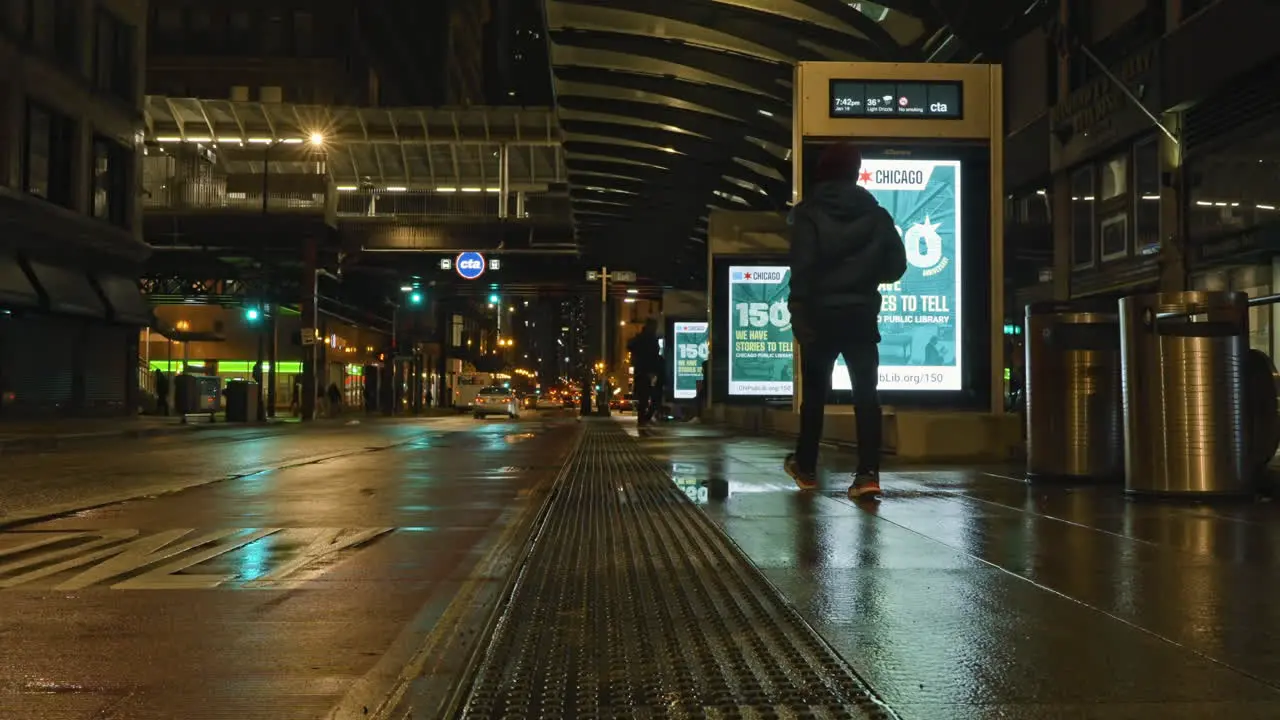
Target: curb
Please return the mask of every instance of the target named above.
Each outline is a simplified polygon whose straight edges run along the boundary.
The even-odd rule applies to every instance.
[[[27,453],[49,452],[91,442],[117,439],[128,440],[149,438],[175,434],[228,429],[252,429],[284,432],[295,429],[319,427],[337,427],[349,424],[353,420],[363,423],[373,423],[387,419],[380,415],[353,414],[337,418],[324,418],[308,423],[281,421],[260,423],[194,422],[190,423],[73,434],[30,435],[14,437],[9,439],[0,438],[0,452]],[[436,419],[453,415],[432,416],[424,414],[417,419]]]
[[[7,439],[0,439],[0,453],[7,452],[27,453],[52,451],[76,445],[99,441],[118,439],[133,440],[190,432],[196,432],[227,427],[227,423],[211,424],[206,423],[166,426],[147,428],[131,428],[119,430],[60,435],[36,436],[24,436]],[[272,427],[271,423],[262,425],[240,425],[240,427]]]

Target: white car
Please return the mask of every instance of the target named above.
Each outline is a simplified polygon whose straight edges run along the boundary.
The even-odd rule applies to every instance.
[[[489,386],[481,389],[476,395],[472,409],[474,418],[478,420],[491,415],[504,415],[512,419],[519,418],[519,403],[514,393],[510,389],[494,386]]]

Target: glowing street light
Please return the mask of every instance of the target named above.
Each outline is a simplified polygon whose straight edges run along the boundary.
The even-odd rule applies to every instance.
[[[318,132],[315,132],[310,135],[310,141],[311,145],[316,146],[320,146],[324,144],[325,140],[324,135]]]

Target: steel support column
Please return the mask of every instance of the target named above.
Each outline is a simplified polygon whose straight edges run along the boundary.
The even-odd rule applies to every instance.
[[[309,238],[304,244],[303,295],[301,299],[302,313],[302,340],[303,347],[302,390],[303,396],[298,404],[302,421],[307,422],[315,419],[318,384],[318,374],[315,331],[318,326],[318,250],[316,238]],[[309,332],[313,335],[309,338],[304,336]]]
[[[500,145],[499,201],[498,217],[506,220],[509,216],[510,174],[510,149],[508,144],[504,143]]]
[[[269,347],[269,371],[268,376],[266,409],[268,417],[272,418],[276,417],[276,411],[278,380],[278,337],[279,327],[278,320],[279,304],[271,304],[270,323],[271,340]]]

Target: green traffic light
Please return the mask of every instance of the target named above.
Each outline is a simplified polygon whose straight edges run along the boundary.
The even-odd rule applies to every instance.
[[[423,295],[419,292],[413,292],[410,296],[410,302],[416,305],[421,304],[423,300]]]
[[[489,304],[495,304],[499,303],[500,299],[497,294],[491,294],[489,297]]]
[[[245,312],[246,319],[251,322],[255,322],[260,319],[261,315],[260,311],[256,308],[248,308]]]

